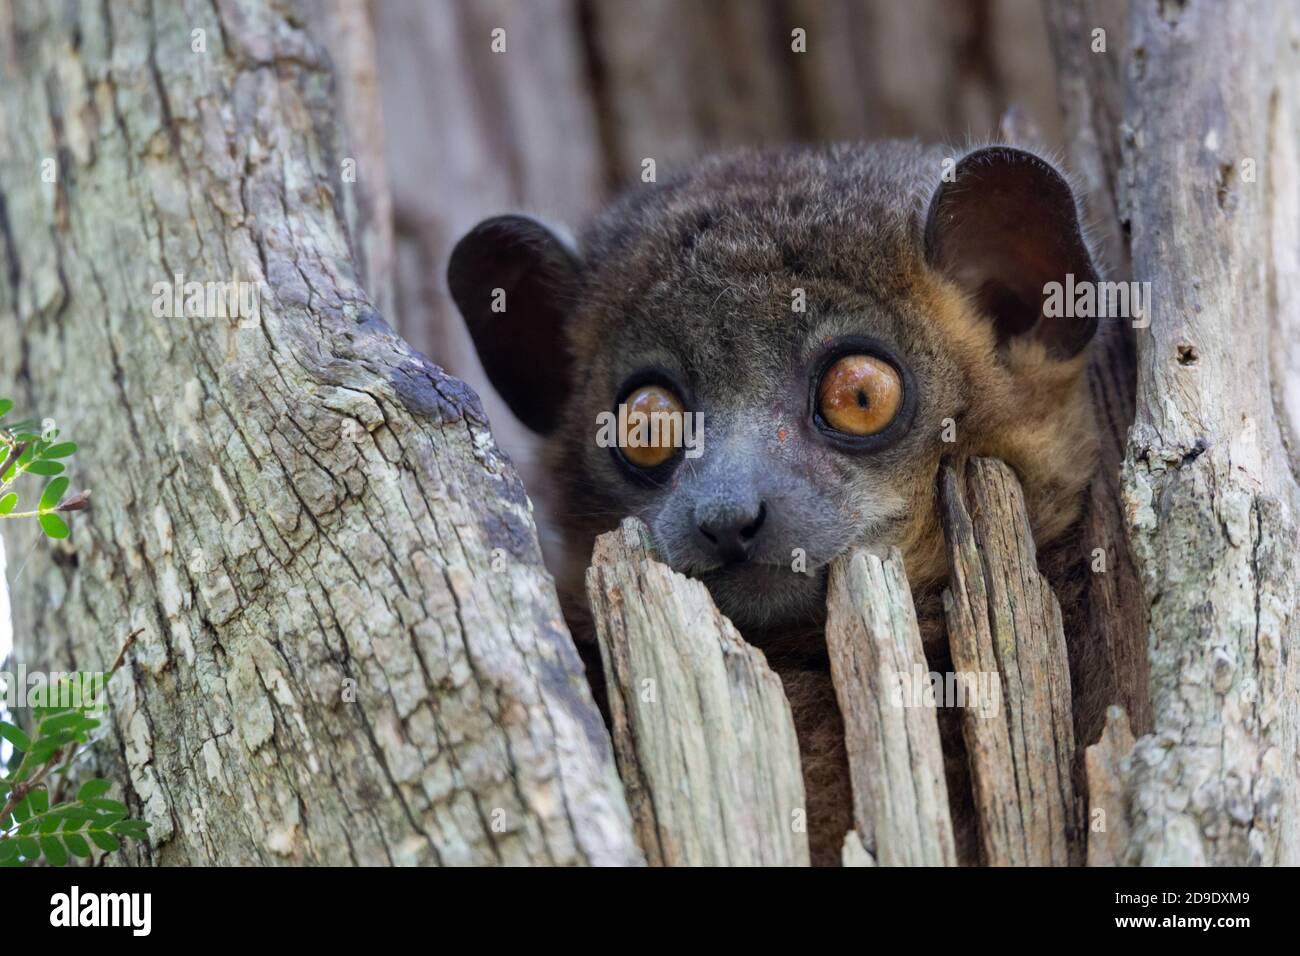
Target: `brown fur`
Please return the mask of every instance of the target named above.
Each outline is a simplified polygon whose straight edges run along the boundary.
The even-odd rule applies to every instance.
[[[595,536],[631,513],[646,521],[678,569],[698,574],[780,675],[792,707],[801,748],[814,863],[835,864],[852,819],[843,732],[822,638],[824,575],[779,574],[792,545],[806,547],[812,567],[856,547],[902,549],[933,670],[949,669],[940,598],[947,569],[935,489],[939,462],[986,454],[1006,461],[1020,475],[1041,564],[1061,593],[1067,618],[1079,611],[1081,550],[1075,538],[1096,456],[1095,419],[1085,382],[1086,351],[1062,361],[1031,336],[1004,337],[963,288],[927,263],[922,223],[947,151],[911,143],[746,153],[710,159],[670,183],[639,189],[602,216],[582,239],[580,283],[568,291],[567,342],[573,365],[573,392],[546,449],[562,488],[560,519],[567,541],[566,562],[555,570],[588,665],[595,661],[581,582]],[[713,424],[712,442],[726,442],[734,461],[719,463],[705,454],[699,469],[724,469],[711,479],[721,485],[750,480],[759,459],[764,480],[777,475],[771,550],[739,571],[700,566],[671,507],[702,478],[685,462],[666,487],[641,488],[628,481],[611,454],[593,441],[597,413],[609,410],[627,376],[647,364],[667,366],[686,381]],[[878,453],[856,455],[830,449],[809,425],[804,396],[810,358],[822,340],[868,334],[902,355],[915,377],[920,400],[909,433]],[[957,713],[940,710],[941,726],[962,861],[978,858]],[[806,291],[807,313],[791,313],[793,288]],[[956,424],[956,442],[940,439],[949,418]],[[599,663],[588,668],[599,690]]]

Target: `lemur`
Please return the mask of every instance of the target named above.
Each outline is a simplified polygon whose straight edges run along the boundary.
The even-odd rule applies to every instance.
[[[1052,162],[1009,145],[975,148],[954,161],[949,150],[911,141],[747,151],[708,158],[666,182],[638,186],[595,219],[576,249],[533,218],[511,215],[485,220],[460,240],[449,261],[448,282],[490,380],[522,423],[545,437],[547,461],[559,481],[559,514],[566,544],[563,566],[554,568],[569,619],[599,694],[601,672],[582,585],[594,538],[631,514],[643,520],[672,568],[705,582],[717,604],[780,675],[791,705],[801,752],[813,863],[834,864],[853,817],[842,723],[831,682],[823,632],[827,566],[853,548],[902,550],[932,670],[951,670],[940,601],[947,570],[935,485],[941,462],[991,455],[1011,465],[1021,480],[1040,560],[1069,618],[1083,599],[1076,536],[1097,457],[1096,421],[1086,382],[1086,363],[1097,320],[1049,315],[1043,307],[1047,283],[1097,279],[1073,192]],[[619,407],[702,412],[704,441],[698,459],[670,446],[603,447],[595,440],[599,415]],[[957,716],[939,709],[960,859],[974,863],[978,853]]]

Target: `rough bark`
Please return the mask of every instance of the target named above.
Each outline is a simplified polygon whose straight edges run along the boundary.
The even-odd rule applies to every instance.
[[[744,642],[730,621],[717,610],[704,586],[654,560],[645,525],[631,518],[598,538],[586,582],[603,661],[618,762],[640,843],[651,865],[808,865],[809,855],[800,757],[791,712],[778,676],[768,668],[762,652]]]
[[[1092,171],[1114,219],[1114,260],[1132,262],[1132,279],[1152,282],[1150,327],[1136,330],[1136,419],[1125,451],[1122,496],[1140,578],[1136,601],[1119,594],[1120,602],[1143,610],[1149,711],[1130,711],[1139,739],[1127,785],[1133,835],[1123,861],[1133,863],[1294,863],[1297,859],[1297,737],[1296,448],[1296,362],[1300,306],[1295,277],[1300,260],[1297,131],[1300,127],[1295,9],[1286,3],[1252,2],[1234,5],[1132,3],[1099,0],[1080,5],[1052,4],[1049,14],[1060,74],[1074,74],[1082,110],[1067,108],[1067,132],[1076,163]],[[1084,55],[1088,28],[1107,26],[1113,58]]]
[[[512,469],[495,447],[475,396],[393,335],[359,288],[341,221],[328,68],[296,17],[251,0],[219,0],[214,4],[18,4],[0,9],[0,245],[0,342],[0,379],[81,443],[75,479],[96,494],[66,544],[36,549],[13,596],[18,652],[31,666],[104,666],[129,628],[144,629],[111,689],[112,732],[99,749],[136,812],[153,823],[152,839],[118,858],[159,863],[629,863],[639,859],[611,751],[539,555],[528,502]],[[255,280],[267,284],[258,320],[153,317],[153,286],[183,272],[187,281]],[[40,182],[41,158],[57,158],[57,183]],[[191,52],[194,29],[205,30],[207,53]],[[11,554],[28,549],[5,528]]]
[[[970,765],[984,862],[990,865],[1066,865],[1083,861],[1072,772],[1075,760],[1068,658],[1057,599],[1040,573],[1020,487],[1012,472],[1000,462],[976,458],[970,462],[963,480],[945,465],[942,476],[943,521],[947,540],[950,578],[944,601],[953,666],[958,674],[997,675],[1001,696],[999,708],[967,707],[961,712]]]
[[[956,865],[956,854],[934,701],[918,700],[908,696],[917,675],[928,671],[911,593],[900,554],[895,548],[885,560],[861,550],[832,564],[829,581],[826,636],[836,694],[843,719],[852,783],[857,846],[846,844],[845,861],[858,860],[857,845],[880,865]]]
[[[1143,3],[1132,6],[1124,106],[1124,174],[1134,277],[1152,282],[1151,326],[1138,330],[1137,410],[1124,473],[1124,495],[1150,614],[1149,651],[1154,733],[1138,740],[1133,760],[1129,862],[1148,864],[1268,864],[1300,862],[1297,736],[1300,731],[1300,522],[1300,491],[1286,451],[1287,411],[1275,405],[1276,355],[1295,356],[1296,295],[1285,270],[1295,268],[1297,157],[1295,143],[1300,12],[1290,3]]]

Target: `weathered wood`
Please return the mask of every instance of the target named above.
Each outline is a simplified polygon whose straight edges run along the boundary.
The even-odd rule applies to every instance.
[[[1126,317],[1101,320],[1088,372],[1091,397],[1099,425],[1100,459],[1089,496],[1081,544],[1095,569],[1088,582],[1086,626],[1068,635],[1077,739],[1083,745],[1100,735],[1106,709],[1112,702],[1122,705],[1139,734],[1151,728],[1150,684],[1146,648],[1147,622],[1141,583],[1131,555],[1120,489],[1120,470],[1135,407],[1136,372],[1133,329]],[[1046,5],[1046,16],[1055,60],[1069,166],[1080,189],[1090,229],[1090,243],[1108,280],[1132,279],[1119,203],[1122,90],[1120,81],[1127,55],[1126,0],[1053,0]]]
[[[1145,864],[1265,865],[1300,862],[1300,489],[1284,445],[1285,416],[1273,402],[1275,354],[1296,354],[1294,292],[1281,275],[1295,263],[1294,233],[1276,232],[1274,222],[1297,222],[1299,163],[1294,137],[1300,69],[1300,11],[1294,3],[1162,4],[1133,4],[1124,103],[1124,174],[1134,277],[1152,283],[1150,327],[1138,329],[1138,400],[1123,478],[1123,491],[1150,618],[1149,654],[1154,733],[1138,740],[1133,766],[1130,862]]]
[[[51,417],[80,445],[73,479],[96,494],[65,544],[33,550],[13,599],[17,658],[31,668],[99,667],[112,659],[126,630],[144,628],[110,688],[112,732],[96,751],[137,815],[152,822],[151,842],[131,842],[114,860],[163,864],[630,863],[639,859],[609,744],[539,553],[527,499],[511,466],[496,448],[475,395],[402,342],[376,313],[360,287],[336,203],[339,167],[329,148],[335,114],[328,65],[296,15],[255,0],[222,0],[214,5],[5,3],[0,29],[0,340],[0,381],[15,385],[20,407]],[[259,311],[247,318],[154,315],[155,286],[180,272],[186,282],[264,282]],[[5,523],[6,546],[25,557],[31,542]],[[40,180],[44,158],[56,160],[55,183]]]
[[[845,739],[852,780],[856,834],[862,848],[880,865],[956,865],[956,856],[934,699],[915,699],[915,690],[928,673],[914,606],[899,551],[894,548],[885,560],[861,550],[832,563],[829,578],[826,635],[832,675],[845,728]]]
[[[779,678],[769,669],[762,653],[744,642],[729,620],[718,612],[704,586],[653,559],[646,526],[631,518],[598,539],[586,580],[607,682],[616,753],[639,842],[652,865],[808,865],[809,859],[799,753],[791,713]]]
[[[1129,58],[1127,28],[1128,0],[1048,0],[1043,6],[1058,92],[1057,103],[1062,118],[1064,141],[1075,182],[1081,189],[1088,222],[1092,225],[1091,240],[1106,272],[1114,277],[1129,277],[1128,251],[1121,223],[1120,184],[1123,95],[1122,75]]]
[[[842,854],[841,865],[845,867],[873,867],[877,865],[875,861],[865,848],[861,839],[856,830],[851,830],[846,834]]]
[[[1085,750],[1085,771],[1088,795],[1087,816],[1087,866],[1112,866],[1122,864],[1126,859],[1130,836],[1128,821],[1127,793],[1131,758],[1135,741],[1126,715],[1121,707],[1112,706],[1107,712],[1104,730],[1099,741]]]
[[[1057,600],[1037,568],[1036,553],[1019,484],[1005,464],[987,459],[972,459],[965,472],[965,487],[951,467],[942,468],[943,521],[948,545],[950,582],[943,598],[955,671],[999,678],[1001,704],[996,713],[968,707],[963,712],[963,734],[968,748],[985,863],[993,864],[1066,865],[1083,861],[1072,773],[1075,758],[1067,655]]]

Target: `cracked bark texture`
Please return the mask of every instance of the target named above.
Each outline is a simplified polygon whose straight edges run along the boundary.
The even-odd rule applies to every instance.
[[[1299,863],[1300,697],[1297,491],[1297,368],[1300,363],[1300,234],[1300,155],[1300,18],[1293,4],[1086,0],[1082,4],[1050,3],[1048,16],[1065,100],[1067,140],[1075,165],[1086,172],[1096,218],[1116,237],[1107,247],[1111,266],[1131,262],[1131,279],[1152,282],[1150,328],[1135,330],[1136,394],[1120,489],[1143,609],[1149,711],[1136,713],[1121,696],[1139,740],[1129,753],[1113,753],[1089,769],[1120,768],[1089,810],[1123,808],[1123,841],[1108,833],[1103,862],[1162,864]],[[1101,380],[1115,391],[1103,406],[1113,418],[1121,412],[1122,351],[1114,351]],[[1109,53],[1090,53],[1091,30],[1107,29]],[[1122,746],[1108,730],[1108,750]]]
[[[1296,122],[1300,89],[1300,12],[1292,2],[1223,4],[1194,1],[1182,3],[1135,2],[1130,10],[1129,67],[1125,80],[1122,172],[1134,276],[1152,283],[1151,327],[1138,330],[1137,410],[1122,481],[1134,548],[1150,611],[1149,657],[1154,732],[1138,740],[1132,762],[1129,862],[1148,864],[1275,864],[1300,862],[1300,754],[1296,749],[1300,722],[1300,488],[1285,447],[1293,422],[1280,398],[1291,385],[1275,379],[1279,356],[1296,355],[1299,300],[1295,289],[1297,198]]]
[[[96,493],[67,542],[33,547],[29,529],[5,530],[12,574],[27,561],[13,595],[17,655],[30,667],[105,667],[130,629],[145,629],[110,688],[112,729],[96,750],[137,814],[153,823],[152,838],[113,858],[134,863],[631,863],[640,861],[607,735],[593,704],[539,553],[529,502],[508,461],[497,451],[476,396],[397,338],[361,291],[342,223],[329,68],[295,8],[249,0],[167,3],[0,3],[0,380],[21,406],[51,417],[80,444],[73,479]],[[153,317],[153,285],[180,273],[195,281],[264,281],[260,321]],[[57,182],[41,182],[41,159],[57,159]],[[203,30],[207,53],[192,52],[193,30]]]

